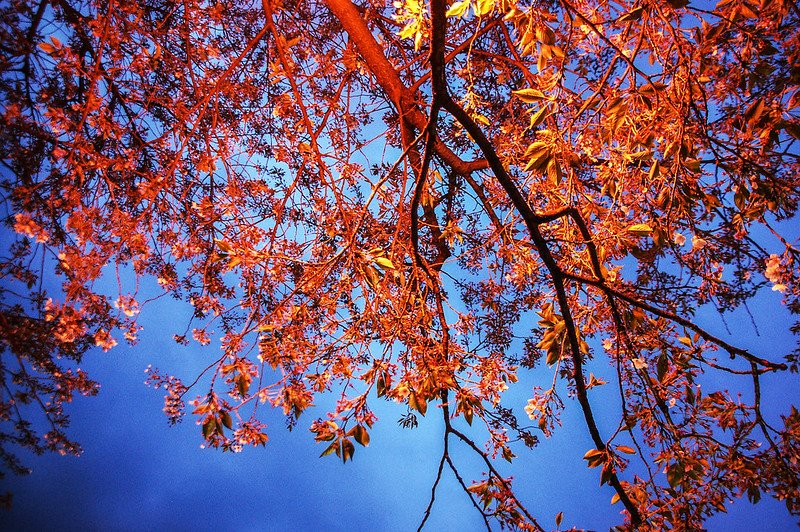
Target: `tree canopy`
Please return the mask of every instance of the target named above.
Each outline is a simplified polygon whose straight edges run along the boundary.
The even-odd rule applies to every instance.
[[[795,219],[800,193],[800,10],[792,0],[456,0],[366,0],[181,0],[12,0],[0,7],[1,188],[7,232],[0,267],[0,453],[8,470],[25,472],[14,449],[78,453],[67,432],[65,405],[76,394],[95,394],[98,385],[74,365],[94,345],[106,350],[144,334],[136,320],[151,299],[168,295],[192,305],[193,317],[173,338],[181,344],[218,342],[221,352],[200,375],[173,376],[169,368],[149,370],[148,381],[166,391],[164,413],[175,423],[188,411],[199,419],[206,445],[227,450],[268,443],[264,407],[282,408],[289,426],[309,426],[323,453],[347,461],[370,440],[376,402],[388,400],[408,406],[401,424],[412,428],[425,416],[443,419],[444,445],[430,505],[443,472],[451,469],[487,524],[543,531],[542,518],[529,511],[497,467],[556,431],[564,408],[580,409],[593,446],[584,457],[624,511],[619,526],[644,530],[695,529],[735,497],[769,494],[800,515],[800,413],[788,402],[777,417],[763,413],[760,382],[782,372],[797,373],[800,353],[750,352],[698,322],[698,309],[732,312],[767,291],[775,308],[800,313],[800,260]],[[448,445],[466,446],[485,463],[484,477],[462,480]],[[313,421],[301,415],[324,393],[337,398],[333,410]],[[530,389],[527,405],[507,405],[504,393],[511,385]],[[591,399],[599,386],[614,389],[614,404]]]

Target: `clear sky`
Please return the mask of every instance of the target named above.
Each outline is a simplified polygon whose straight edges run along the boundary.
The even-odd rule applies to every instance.
[[[186,306],[166,299],[143,311],[141,343],[133,348],[121,345],[108,352],[90,351],[81,367],[102,384],[99,397],[77,399],[71,406],[73,436],[84,445],[84,454],[80,458],[51,455],[24,457],[34,474],[26,477],[7,477],[0,487],[14,491],[14,508],[0,518],[4,530],[217,530],[414,531],[422,518],[442,447],[442,420],[432,408],[416,430],[402,430],[395,422],[406,410],[389,402],[377,411],[380,418],[367,449],[357,447],[353,462],[344,464],[335,457],[317,458],[324,446],[315,443],[307,425],[324,411],[319,408],[305,412],[294,432],[285,430],[281,413],[273,410],[268,420],[270,440],[267,446],[234,454],[199,448],[203,438],[190,416],[176,427],[169,427],[161,411],[162,393],[143,384],[148,363],[187,378],[215,354],[215,346],[182,348],[170,339],[186,325]],[[512,465],[499,464],[504,474],[513,474],[520,497],[545,528],[555,528],[554,514],[564,511],[562,529],[575,526],[602,531],[619,522],[620,505],[610,506],[611,487],[599,487],[599,469],[588,469],[581,457],[591,445],[576,403],[568,400],[563,427],[532,451],[514,447],[519,456]],[[737,333],[740,343],[776,360],[793,346],[784,316],[764,310],[779,296],[766,290],[753,310],[760,324],[758,337],[744,316],[729,319],[729,328]],[[711,531],[797,530],[797,525],[781,503],[766,497],[756,506],[739,500],[723,515],[706,524]],[[482,530],[483,522],[451,475],[446,473],[427,530]],[[768,412],[774,420],[790,401],[799,405],[796,374],[779,381],[767,378],[764,385],[765,402],[776,401],[781,407]],[[467,481],[479,478],[482,470],[476,459],[453,441],[454,455]],[[534,374],[525,374],[509,392],[509,403],[520,410],[529,396]],[[600,411],[604,396],[594,389],[592,399]]]
[[[370,447],[357,447],[353,461],[346,464],[334,456],[318,458],[326,444],[317,444],[308,430],[309,423],[326,412],[325,397],[302,415],[294,432],[287,431],[281,411],[271,411],[267,418],[270,441],[264,448],[248,448],[237,454],[202,448],[202,432],[190,415],[180,424],[171,428],[162,412],[163,392],[145,386],[145,369],[151,364],[188,382],[219,353],[218,345],[182,347],[171,340],[174,333],[183,334],[191,308],[166,297],[145,308],[139,322],[144,328],[139,345],[132,347],[122,344],[106,353],[96,348],[88,353],[80,367],[101,384],[100,395],[90,398],[79,397],[67,408],[72,420],[69,435],[85,449],[82,457],[20,453],[24,464],[34,471],[27,477],[8,476],[0,481],[0,492],[10,490],[15,494],[11,511],[0,510],[0,531],[341,531],[415,531],[423,517],[442,450],[443,422],[434,403],[416,430],[401,429],[396,421],[407,410],[401,405],[376,400],[373,404],[380,419],[370,434]],[[600,469],[588,469],[582,455],[593,446],[576,401],[566,398],[563,426],[532,451],[518,445],[511,447],[518,457],[513,464],[497,463],[502,474],[513,475],[516,494],[545,529],[555,529],[554,515],[563,511],[562,529],[573,527],[604,531],[621,522],[621,504],[611,505],[612,487],[599,485]],[[756,328],[744,312],[731,316],[725,324],[709,311],[700,314],[710,331],[775,362],[795,347],[788,331],[791,320],[780,311],[780,295],[765,288],[750,308]],[[797,519],[789,516],[783,504],[766,494],[757,506],[741,499],[706,524],[710,532],[797,531]],[[436,531],[484,530],[483,520],[449,471],[445,471],[426,530]],[[777,425],[791,403],[800,406],[798,375],[763,376],[762,388],[765,416]],[[507,392],[507,404],[520,413],[543,372],[521,371],[520,381]],[[467,483],[478,480],[485,469],[476,456],[453,439],[452,455]],[[602,425],[603,403],[614,404],[616,390],[609,386],[591,390],[590,398]],[[597,376],[611,378],[611,369],[602,358],[588,368]],[[749,382],[740,383],[744,394],[753,394]],[[190,399],[206,389],[191,390]],[[476,441],[485,440],[476,427]]]

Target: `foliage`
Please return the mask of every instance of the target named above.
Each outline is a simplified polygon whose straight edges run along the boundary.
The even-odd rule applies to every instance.
[[[12,0],[1,7],[2,190],[10,236],[0,264],[1,454],[8,468],[21,472],[12,447],[77,453],[62,407],[75,393],[94,394],[98,386],[73,366],[92,345],[110,350],[121,338],[136,343],[149,280],[193,307],[194,318],[177,342],[220,343],[223,353],[193,383],[151,369],[148,381],[167,390],[165,411],[173,423],[182,417],[188,393],[208,445],[232,450],[268,442],[258,405],[279,407],[292,427],[320,393],[339,397],[332,412],[310,423],[314,437],[345,462],[369,442],[376,400],[392,400],[409,406],[402,425],[415,427],[421,416],[443,415],[444,447],[431,505],[446,463],[488,524],[542,530],[494,464],[557,430],[563,408],[580,408],[594,446],[584,457],[622,502],[626,527],[694,529],[734,497],[772,494],[800,515],[800,414],[791,406],[780,427],[762,413],[760,383],[766,374],[798,370],[798,353],[746,352],[696,324],[695,312],[706,305],[724,312],[742,307],[767,286],[795,313],[800,312],[800,250],[784,230],[799,206],[800,11],[791,0],[692,1],[604,0],[444,0],[353,3],[349,0],[177,1]],[[476,452],[486,465],[486,477],[467,486],[448,452],[454,441]],[[517,381],[532,388],[527,426],[503,399],[506,388]],[[597,385],[618,388],[618,404],[602,406],[610,425],[597,425],[591,395]],[[475,443],[470,424],[489,430],[485,448]],[[49,431],[40,436],[31,423],[38,409]],[[107,293],[100,279],[117,278],[117,293]],[[533,379],[549,370],[550,385]]]

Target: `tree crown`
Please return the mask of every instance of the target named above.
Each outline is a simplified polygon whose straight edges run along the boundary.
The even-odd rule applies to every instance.
[[[307,424],[325,451],[348,462],[359,445],[368,446],[378,399],[408,405],[402,424],[411,428],[437,407],[445,427],[442,464],[457,473],[447,442],[467,446],[485,462],[486,476],[463,488],[485,520],[525,529],[543,529],[496,466],[557,430],[563,408],[580,408],[594,446],[584,457],[624,508],[625,526],[642,529],[697,528],[732,497],[774,495],[800,514],[798,486],[800,415],[793,406],[778,420],[762,413],[760,382],[776,372],[798,371],[798,353],[749,352],[698,324],[697,309],[710,306],[722,313],[741,308],[768,286],[793,314],[800,311],[800,253],[791,231],[799,195],[800,81],[798,7],[790,0],[651,1],[547,0],[370,1],[138,1],[44,0],[2,6],[2,184],[8,224],[17,235],[0,260],[1,420],[14,428],[0,439],[6,466],[22,472],[11,447],[78,452],[66,433],[63,406],[75,393],[94,394],[98,385],[70,365],[94,345],[106,350],[139,337],[137,317],[154,295],[147,282],[192,306],[194,317],[176,342],[220,343],[221,353],[200,376],[178,376],[152,369],[147,380],[166,390],[165,413],[175,423],[190,403],[208,445],[228,450],[267,443],[261,404],[282,409],[291,428],[321,393],[339,398],[331,412]],[[615,405],[602,405],[604,424],[597,422],[591,390],[602,385],[618,389]],[[515,381],[532,389],[525,409],[503,403],[504,391]],[[40,436],[28,420],[36,408],[46,415],[48,432]],[[489,431],[485,447],[469,431],[472,424]],[[102,288],[108,278],[118,281],[115,294]]]

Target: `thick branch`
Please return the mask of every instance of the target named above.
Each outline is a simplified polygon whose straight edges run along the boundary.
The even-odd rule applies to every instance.
[[[529,231],[531,238],[551,276],[556,293],[558,303],[565,323],[574,369],[573,377],[577,397],[583,411],[588,430],[597,449],[605,450],[606,446],[597,426],[588,398],[582,364],[582,358],[576,325],[572,317],[564,283],[565,277],[549,249],[540,229],[540,225],[548,221],[549,217],[540,215],[534,212],[506,170],[490,142],[481,129],[463,109],[454,100],[448,99],[444,106],[464,127],[476,142],[489,163],[490,167],[512,201],[516,210],[520,213]],[[609,483],[613,486],[630,515],[634,526],[643,522],[639,511],[622,486],[615,472],[611,471]]]
[[[353,42],[378,83],[391,100],[401,117],[407,119],[412,126],[419,131],[424,130],[429,118],[418,108],[415,96],[403,83],[397,71],[385,56],[383,49],[372,34],[357,8],[348,0],[326,0],[326,5],[337,18]],[[485,159],[468,162],[463,160],[441,141],[437,139],[434,145],[435,153],[459,174],[466,175],[487,167]]]

